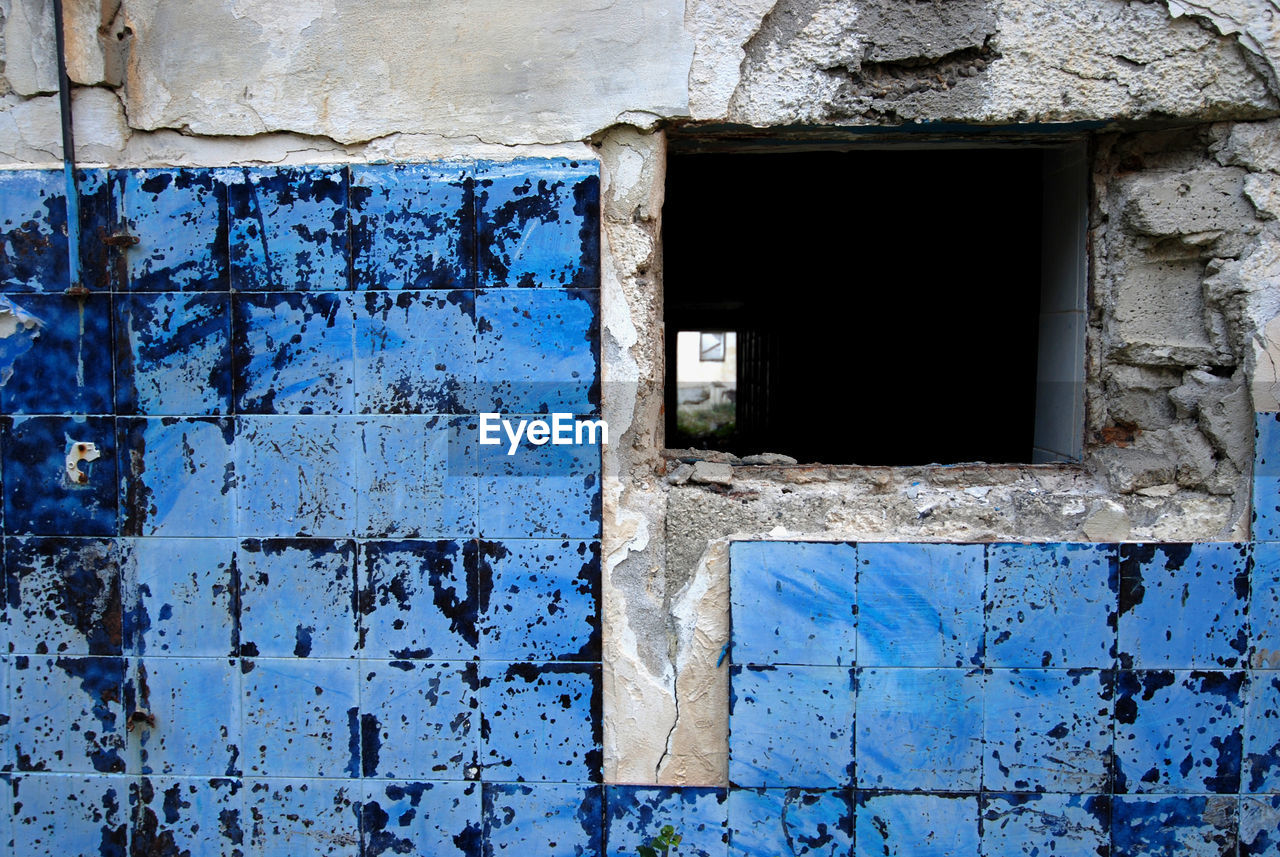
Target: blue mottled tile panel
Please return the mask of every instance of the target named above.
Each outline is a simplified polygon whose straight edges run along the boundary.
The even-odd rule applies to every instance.
[[[1110,853],[1110,798],[1102,795],[1088,796],[1076,794],[986,794],[982,798],[981,853],[986,857],[1038,857],[1043,854],[1058,857],[1096,857]]]
[[[0,171],[0,292],[60,292],[69,287],[69,262],[66,231],[67,221],[65,181],[62,171],[40,170]]]
[[[130,779],[122,777],[74,776],[35,774],[15,778],[13,826],[14,855],[82,855],[86,857],[125,857],[128,837]]]
[[[852,794],[847,790],[816,791],[794,789],[733,789],[728,796],[728,815],[730,832],[729,853],[732,857],[773,857],[792,853],[798,857],[851,857],[853,844],[853,821]]]
[[[1114,664],[1117,615],[1116,601],[1119,582],[1115,545],[1100,544],[997,544],[988,546],[986,665],[1009,667],[1111,668]]]
[[[122,773],[126,772],[124,692],[126,661],[118,657],[61,657],[55,658],[16,656],[9,663],[9,698],[12,709],[10,731],[17,770],[63,773]]]
[[[270,780],[246,779],[243,798],[248,817],[246,857],[359,857],[360,845],[359,813],[362,788],[359,780],[274,779]]]
[[[574,783],[484,783],[482,792],[485,839],[483,857],[518,854],[522,857],[602,857],[603,800],[601,787]]]
[[[117,655],[123,653],[120,561],[114,540],[97,538],[8,538],[5,545],[6,636],[8,651],[23,654],[86,655]]]
[[[228,289],[226,186],[219,171],[203,169],[130,170],[124,174],[120,225],[138,238],[138,243],[125,251],[129,290],[150,292],[169,291],[215,291]]]
[[[492,539],[540,537],[551,538],[599,538],[601,525],[600,446],[589,444],[531,446],[522,442],[513,456],[506,453],[509,447],[498,445],[479,445],[478,529],[481,536]],[[536,419],[531,416],[510,419]]]
[[[848,785],[853,781],[854,701],[852,672],[849,668],[812,666],[744,667],[734,665],[730,671],[730,745],[729,778],[732,785],[750,787],[832,788]]]
[[[230,276],[232,288],[239,291],[341,290],[349,288],[348,265],[347,176],[345,167],[248,168],[226,172],[228,183]]]
[[[476,172],[475,187],[479,281],[483,287],[559,287],[596,288],[599,282],[599,165],[593,162],[526,160],[505,164],[481,163]]]
[[[443,538],[471,536],[476,533],[478,482],[474,419],[466,416],[364,416],[357,421],[359,436],[359,457],[356,464],[358,510],[356,525],[358,535],[377,538]]]
[[[1246,683],[1244,672],[1120,671],[1117,682],[1115,738],[1116,793],[1235,793],[1239,790]]]
[[[1239,857],[1280,857],[1280,795],[1267,798],[1243,797],[1240,802],[1239,815]]]
[[[224,658],[148,657],[132,661],[132,691],[137,709],[148,714],[152,720],[136,720],[129,731],[138,760],[138,770],[144,774],[175,774],[213,777],[239,775],[241,720],[240,668],[237,660]]]
[[[1258,542],[1253,545],[1253,563],[1251,571],[1250,600],[1249,612],[1251,637],[1250,664],[1254,669],[1280,669],[1280,543]]]
[[[459,413],[468,411],[474,393],[476,366],[475,293],[469,289],[444,292],[407,291],[387,292],[367,292],[354,298],[356,356],[355,361],[355,393],[357,410],[368,413]]]
[[[863,543],[858,546],[859,572],[857,586],[859,606],[857,634],[858,663],[864,666],[964,667],[981,665],[983,651],[984,547],[980,545]]]
[[[476,544],[470,541],[394,541],[363,543],[361,550],[361,577],[362,651],[366,657],[399,659],[460,659],[476,656],[479,639],[475,600]]]
[[[477,664],[361,660],[361,718],[362,772],[364,776],[408,780],[452,780],[477,779],[480,737],[479,688]]]
[[[386,857],[390,855],[416,854],[437,857],[482,857],[483,827],[481,785],[476,783],[427,781],[401,782],[379,782],[367,780],[363,782],[364,794],[361,810],[363,857]]]
[[[249,775],[335,778],[360,776],[361,742],[358,700],[358,668],[356,663],[336,660],[246,659],[241,661],[244,721],[240,767]]]
[[[126,631],[136,652],[143,654],[168,655],[186,657],[225,657],[238,655],[238,614],[239,596],[235,564],[237,542],[232,539],[174,539],[149,538],[122,540],[122,566],[129,581],[126,612],[129,620]]]
[[[1280,413],[1256,413],[1255,452],[1253,475],[1253,517],[1252,537],[1259,542],[1280,540]]]
[[[114,419],[107,417],[15,417],[3,423],[4,430],[0,434],[0,450],[3,454],[4,520],[8,534],[86,535],[115,535],[117,530],[117,491]]]
[[[605,788],[608,857],[629,857],[637,853],[640,846],[649,844],[663,826],[670,825],[682,836],[681,843],[672,851],[684,857],[726,857],[728,837],[727,819],[728,809],[726,790],[719,788],[610,785]]]
[[[1244,749],[1244,767],[1242,773],[1242,792],[1253,793],[1267,792],[1272,793],[1280,792],[1280,671],[1256,671],[1251,674],[1245,720]]]
[[[123,534],[135,536],[214,537],[234,535],[236,523],[236,488],[234,474],[234,433],[232,419],[188,419],[169,417],[122,419],[117,421],[119,449],[123,452],[121,472],[121,527]]]
[[[266,416],[238,418],[236,471],[239,484],[253,487],[239,492],[238,531],[241,535],[271,537],[352,537],[357,519],[357,482],[352,463],[357,459],[359,426],[354,418],[330,417],[287,418]]]
[[[585,782],[599,779],[601,767],[601,674],[599,665],[550,663],[545,664],[481,662],[481,697],[483,716],[481,766],[485,780],[512,780],[536,782]]]
[[[1166,855],[1170,857],[1232,857],[1236,854],[1238,801],[1233,797],[1207,796],[1173,796],[1165,797],[1116,795],[1112,809],[1112,857],[1146,857],[1150,855]]]
[[[978,798],[974,796],[886,794],[858,792],[855,801],[855,854],[859,857],[978,857],[980,851]]]
[[[356,547],[351,541],[297,540],[244,540],[237,555],[240,586],[241,654],[249,657],[282,658],[355,658],[359,637],[356,585]]]
[[[855,659],[857,607],[855,596],[856,570],[856,547],[851,544],[763,542],[734,542],[731,546],[730,590],[732,615],[733,661],[738,664],[852,665]]]
[[[184,857],[229,857],[245,845],[243,790],[240,780],[221,778],[184,778],[153,776],[140,778],[131,787],[132,822],[130,830],[130,839],[133,855],[178,854]]]
[[[485,660],[551,660],[600,661],[600,544],[596,542],[531,539],[479,543],[478,593],[481,629],[480,657]]]
[[[113,386],[110,356],[112,352],[111,298],[104,294],[94,294],[81,299],[62,294],[19,295],[8,301],[15,323],[21,328],[16,341],[11,344],[5,339],[0,378],[8,377],[0,390],[0,412],[28,414],[112,414]]]
[[[229,295],[212,293],[164,293],[123,295],[115,297],[116,405],[118,414],[175,415],[227,414],[231,412],[231,316]]]

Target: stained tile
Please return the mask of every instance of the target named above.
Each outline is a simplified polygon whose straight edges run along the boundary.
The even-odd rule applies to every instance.
[[[349,288],[347,256],[347,175],[344,166],[319,166],[226,170],[228,185],[230,274],[232,288],[244,291],[340,290]]]
[[[6,636],[9,651],[26,654],[88,655],[119,655],[122,651],[121,581],[118,554],[114,540],[97,538],[8,538],[5,545],[5,568],[7,599]]]
[[[507,455],[507,447],[486,444],[479,447],[478,527],[481,536],[492,539],[540,537],[545,538],[598,538],[601,526],[600,447],[593,445],[553,445],[548,443],[540,446],[519,445],[514,455]]]
[[[115,339],[116,407],[119,414],[174,415],[228,414],[231,410],[231,316],[229,295],[222,293],[164,293],[115,296]]]
[[[0,172],[0,292],[60,292],[69,287],[65,178],[61,170],[15,170]]]
[[[855,659],[857,607],[855,596],[856,552],[855,545],[794,542],[742,542],[731,544],[730,586],[732,615],[733,661],[739,664],[853,665]]]
[[[505,854],[538,855],[542,857],[595,857],[602,854],[602,787],[572,783],[485,783],[482,789],[486,857]]]
[[[240,581],[241,655],[270,658],[350,658],[356,655],[359,631],[356,598],[356,547],[351,541],[299,540],[244,540],[237,555]]]
[[[981,852],[985,857],[1039,857],[1046,854],[1055,857],[1097,857],[1108,852],[1110,844],[1110,798],[1102,795],[1088,796],[1076,794],[986,794],[982,799]]]
[[[475,293],[469,289],[443,292],[411,291],[367,292],[354,298],[356,349],[356,405],[361,412],[386,413],[459,413],[468,410],[475,381],[476,342]]]
[[[361,728],[363,776],[413,780],[452,780],[477,779],[479,772],[477,765],[480,740],[479,684],[476,664],[361,660]]]
[[[13,800],[18,778],[4,772],[0,777],[0,849],[7,849],[7,853],[14,854],[16,847],[13,830],[14,817],[13,806]],[[1,737],[4,730],[0,730]]]
[[[473,535],[476,527],[478,481],[473,419],[465,417],[429,416],[378,416],[359,419],[360,443],[357,470],[358,512],[357,529],[361,535],[379,538],[443,538]]]
[[[353,270],[357,289],[444,289],[471,286],[474,269],[474,220],[470,168],[463,164],[438,163],[429,165],[362,165],[350,167]]]
[[[858,669],[857,674],[857,761],[857,783],[859,787],[927,791],[971,791],[979,789],[982,766],[982,735],[983,675],[959,669]]]
[[[601,678],[599,665],[549,663],[544,664],[481,662],[481,702],[484,719],[481,764],[483,778],[488,781],[576,782],[599,781],[601,765],[601,737],[600,708]]]
[[[10,739],[11,708],[10,689],[10,677],[12,656],[0,654],[0,773],[6,774],[15,768],[13,749],[13,743]],[[8,808],[9,794],[7,790],[9,784],[7,780],[0,782],[0,846],[5,840],[3,824],[9,813],[4,811]]]
[[[115,777],[35,774],[15,778],[13,828],[15,855],[107,855],[123,857],[126,853],[129,812],[129,778]]]
[[[1119,655],[1121,667],[1185,669],[1194,668],[1229,668],[1243,665],[1248,646],[1247,613],[1249,578],[1249,556],[1244,544],[1193,544],[1127,545],[1120,546]]]
[[[190,857],[228,857],[242,851],[246,818],[243,808],[243,790],[239,780],[220,778],[203,779],[151,776],[138,779],[131,788],[132,819],[130,837],[132,852],[140,855],[174,853]]]
[[[245,780],[244,801],[248,817],[246,857],[358,857],[360,845],[359,810],[362,784],[357,780],[275,779],[271,780]]]
[[[533,539],[479,543],[480,657],[486,660],[600,660],[600,546],[598,542]]]
[[[1250,603],[1249,609],[1251,638],[1250,665],[1256,669],[1280,669],[1280,543],[1258,542],[1253,545],[1253,564],[1251,570]]]
[[[682,838],[674,853],[691,857],[726,857],[728,837],[728,806],[726,789],[697,787],[653,787],[615,785],[605,787],[608,856],[637,854],[640,846],[648,845],[664,826],[671,825]]]
[[[980,852],[978,816],[978,798],[974,796],[883,794],[858,792],[855,801],[855,854],[859,857],[976,857]]]
[[[1239,789],[1245,693],[1245,674],[1240,672],[1122,671],[1118,674],[1115,724],[1116,793],[1234,793]]]
[[[120,206],[123,199],[127,171],[94,168],[77,170],[81,232],[80,251],[82,284],[94,291],[114,292],[117,297],[128,289],[127,278],[128,273],[127,256],[133,247],[116,245],[102,239],[117,234],[129,234],[129,230],[120,224]]]
[[[301,660],[245,659],[242,663],[243,710],[242,751],[239,764],[246,774],[279,777],[358,777],[360,772],[360,738],[356,663],[332,660]]]
[[[232,297],[233,331],[233,372],[236,410],[243,414],[319,414],[350,413],[355,410],[355,355],[353,298],[349,294],[288,292],[236,294]]]
[[[4,518],[7,531],[12,534],[84,535],[115,535],[117,528],[117,491],[114,420],[108,417],[16,417],[4,424],[0,445],[3,452]]]
[[[1115,545],[1099,544],[1058,544],[997,544],[988,546],[986,662],[988,666],[1025,667],[1111,668],[1114,664],[1117,614],[1118,569]]]
[[[477,325],[476,411],[511,414],[565,413],[588,414],[599,412],[600,394],[597,357],[599,300],[596,290],[560,290],[478,291],[475,306]]]
[[[1117,857],[1135,857],[1158,854],[1164,857],[1232,857],[1236,852],[1237,803],[1235,797],[1195,796],[1173,796],[1165,797],[1118,795],[1114,798],[1112,813],[1112,856]]]
[[[9,727],[18,770],[64,773],[125,773],[125,715],[122,702],[126,663],[120,657],[61,657],[55,658],[16,656],[9,662],[11,720]]]
[[[147,657],[133,660],[132,692],[137,710],[147,713],[155,723],[135,718],[130,730],[132,746],[136,748],[140,771],[144,774],[175,774],[213,777],[237,775],[241,746],[241,704],[239,664],[235,659],[209,658]]]
[[[862,543],[858,547],[859,572],[857,586],[859,609],[857,632],[858,663],[864,666],[903,666],[956,667],[980,665],[983,651],[984,549],[979,545]]]
[[[226,188],[219,171],[205,169],[153,169],[128,171],[123,175],[122,227],[138,238],[138,243],[126,251],[129,290],[150,292],[171,291],[215,291],[228,289]]]
[[[1273,671],[1256,671],[1251,674],[1245,718],[1244,743],[1244,764],[1242,774],[1242,793],[1280,792],[1280,673]]]
[[[1110,791],[1112,747],[1112,702],[1114,678],[1111,673],[1094,670],[995,670],[989,673],[985,684],[985,734],[983,787],[995,791],[1023,792],[1102,793]]]
[[[1239,857],[1277,857],[1280,853],[1280,795],[1264,798],[1241,797],[1239,811]]]
[[[853,845],[853,811],[850,792],[846,790],[816,791],[797,789],[733,789],[728,796],[728,816],[730,832],[729,853],[733,857],[770,857],[790,853],[801,857],[821,855],[835,857],[850,857]]]
[[[830,788],[851,784],[853,777],[853,727],[854,700],[851,671],[847,668],[802,666],[762,667],[733,666],[730,671],[730,701],[729,780],[734,785],[748,787]]]
[[[231,539],[176,539],[149,538],[122,540],[122,565],[130,582],[127,611],[131,611],[130,628],[132,643],[138,653],[190,657],[226,657],[238,654],[238,631],[235,612],[238,597],[234,575],[236,541]]]
[[[111,414],[113,409],[113,383],[110,356],[112,352],[111,296],[99,293],[81,299],[59,293],[18,296],[7,300],[10,311],[21,330],[13,343],[6,341],[0,354],[0,377],[8,376],[0,390],[0,412],[18,414]]]
[[[485,286],[536,286],[592,288],[599,286],[599,166],[593,162],[526,160],[502,164],[487,162],[478,165],[475,180],[480,282]]]
[[[309,418],[239,417],[238,421],[236,470],[239,484],[247,487],[239,492],[238,533],[253,536],[295,536],[340,537],[352,536],[356,521],[356,481],[351,467],[357,456],[358,427],[352,418],[313,417]]]
[[[481,788],[480,783],[426,781],[406,782],[379,782],[367,780],[363,782],[364,798],[361,807],[364,857],[381,857],[385,855],[418,854],[436,857],[482,857],[483,826]]]
[[[362,586],[360,602],[363,635],[362,650],[366,657],[405,659],[459,659],[475,656],[478,639],[474,593],[476,547],[474,542],[442,541],[364,542],[361,551]]]
[[[208,537],[229,536],[235,533],[237,495],[234,474],[234,433],[232,419],[193,419],[168,417],[121,419],[117,422],[121,452],[121,527],[123,534],[137,536]]]
[[[1252,536],[1259,542],[1280,540],[1280,413],[1257,413],[1256,418],[1255,447],[1252,500],[1253,504]]]

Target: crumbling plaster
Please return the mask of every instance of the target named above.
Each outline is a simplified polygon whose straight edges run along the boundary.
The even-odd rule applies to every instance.
[[[507,0],[435,3],[426,17],[418,4],[223,0],[175,9],[156,0],[66,0],[69,72],[74,82],[79,161],[127,166],[347,162],[559,155],[600,158],[602,165],[602,404],[613,434],[604,459],[605,776],[610,782],[717,784],[727,779],[726,669],[719,663],[728,637],[727,545],[734,538],[987,541],[1241,538],[1246,534],[1252,410],[1280,410],[1280,193],[1279,8],[1273,0],[1053,3],[1048,0],[863,0],[569,0],[530,7]],[[941,121],[974,124],[1097,122],[1090,231],[1087,457],[1084,465],[878,468],[740,465],[711,478],[662,453],[662,329],[660,223],[666,138],[660,126],[672,120],[704,124],[874,126]],[[61,159],[49,0],[0,0],[4,61],[0,90],[0,164],[54,166]]]

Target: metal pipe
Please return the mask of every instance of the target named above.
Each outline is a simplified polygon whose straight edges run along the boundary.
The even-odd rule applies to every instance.
[[[88,293],[81,281],[80,258],[80,203],[76,172],[72,117],[70,82],[66,67],[62,0],[53,0],[60,112],[67,211],[69,271],[70,286],[67,290],[69,294],[81,295]]]

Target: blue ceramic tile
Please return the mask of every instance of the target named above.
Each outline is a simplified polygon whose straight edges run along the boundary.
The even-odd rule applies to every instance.
[[[1241,797],[1239,811],[1239,857],[1280,857],[1280,795],[1267,798]]]
[[[329,293],[272,292],[233,295],[232,304],[234,330],[233,359],[236,412],[244,414],[313,414],[352,413],[355,409],[355,357],[353,297],[347,294]]]
[[[1228,668],[1242,666],[1248,649],[1247,614],[1249,579],[1248,547],[1239,544],[1198,544],[1126,545],[1120,546],[1120,610],[1118,639],[1119,661],[1123,668]]]
[[[354,297],[356,344],[356,407],[362,412],[385,413],[459,413],[468,410],[475,381],[476,343],[475,292],[466,290],[443,292],[370,292]]]
[[[986,661],[987,666],[1026,667],[1110,668],[1114,665],[1118,582],[1116,550],[1114,545],[1068,544],[997,544],[988,546]]]
[[[308,418],[240,417],[238,423],[236,472],[240,484],[246,487],[239,492],[238,533],[250,536],[296,536],[341,537],[354,535],[357,492],[353,463],[357,456],[358,427],[352,418],[312,417]]]
[[[133,816],[130,837],[133,854],[178,854],[184,857],[230,857],[243,847],[246,817],[243,808],[243,790],[239,780],[220,778],[199,779],[153,776],[138,779],[131,789]]]
[[[508,455],[506,446],[480,445],[479,450],[478,528],[481,536],[489,538],[598,538],[601,525],[600,448],[593,445],[553,445],[549,443],[539,446],[519,445],[515,455]]]
[[[475,306],[477,324],[476,411],[515,414],[566,412],[576,414],[589,414],[599,412],[600,394],[597,356],[599,336],[598,291],[576,290],[478,291]]]
[[[473,421],[465,417],[429,416],[379,416],[359,419],[360,451],[357,467],[358,512],[357,529],[362,536],[381,538],[441,538],[470,536],[475,532],[478,483]]]
[[[382,857],[386,855],[417,854],[435,857],[482,857],[483,826],[481,788],[480,783],[418,781],[414,782],[378,782],[367,780],[363,783],[364,797],[361,807],[361,819],[363,835],[363,857]]]
[[[99,417],[15,417],[6,424],[0,446],[3,452],[4,518],[7,531],[12,534],[84,535],[115,535],[117,528],[117,492],[114,419]],[[96,460],[78,460],[95,453]]]
[[[347,256],[347,178],[344,166],[228,170],[229,242],[231,287],[239,291],[311,290],[340,290],[349,288]]]
[[[1280,540],[1280,413],[1256,413],[1255,456],[1253,474],[1253,538],[1259,542]]]
[[[1237,833],[1237,802],[1235,798],[1206,796],[1175,796],[1165,797],[1116,795],[1112,809],[1112,857],[1146,857],[1151,854],[1166,857],[1231,857],[1236,853]]]
[[[116,403],[119,414],[176,415],[226,414],[231,412],[231,316],[229,295],[214,293],[123,294],[115,297]]]
[[[728,815],[730,832],[729,853],[733,857],[776,857],[780,855],[848,857],[852,854],[853,816],[851,793],[845,790],[825,791],[810,791],[798,789],[733,789],[728,796]]]
[[[857,586],[859,603],[857,652],[859,665],[949,667],[981,665],[983,638],[984,548],[978,545],[865,543],[858,545],[859,572]]]
[[[105,294],[94,294],[82,299],[61,294],[22,295],[8,300],[23,332],[12,345],[6,343],[0,370],[0,376],[8,376],[0,391],[0,412],[28,414],[111,414],[113,407],[113,385],[110,355],[112,351],[111,297]]]
[[[603,812],[601,787],[571,783],[485,783],[482,790],[484,822],[484,857],[519,854],[543,857],[600,857],[603,853],[602,834]]]
[[[756,787],[830,788],[851,784],[853,777],[853,753],[854,695],[850,668],[801,666],[767,667],[733,666],[730,671],[730,699],[729,780],[735,786]]]
[[[982,800],[981,853],[986,857],[1096,857],[1108,853],[1110,842],[1110,798],[1101,795],[1089,796],[1074,794],[987,794]]]
[[[362,586],[360,602],[362,617],[362,651],[366,657],[405,659],[460,659],[474,656],[479,641],[474,598],[476,551],[475,542],[443,541],[364,542],[361,549]]]
[[[1235,793],[1239,790],[1245,689],[1245,673],[1165,671],[1119,672],[1117,683],[1115,741],[1116,793]]]
[[[596,542],[531,539],[479,543],[478,593],[481,629],[480,656],[486,660],[600,660],[600,544]]]
[[[274,779],[270,780],[245,780],[244,801],[248,816],[246,857],[358,857],[360,846],[359,810],[361,797],[361,783],[357,780]]]
[[[128,234],[128,229],[120,224],[120,207],[124,197],[125,171],[96,168],[78,170],[79,207],[81,226],[80,252],[82,284],[91,290],[118,293],[127,291],[128,255],[132,248],[109,243],[103,239],[118,234]]]
[[[126,661],[117,657],[65,657],[53,658],[16,656],[11,659],[9,672],[11,717],[9,728],[16,766],[19,770],[64,773],[125,773],[125,729],[123,701]]]
[[[127,536],[213,537],[234,535],[236,520],[236,490],[234,474],[234,433],[232,419],[190,419],[168,417],[121,419],[117,422],[121,460],[121,530]]]
[[[611,857],[636,854],[640,846],[649,844],[665,825],[671,825],[683,839],[674,851],[683,857],[724,857],[727,853],[728,829],[727,823],[728,807],[726,790],[721,788],[612,785],[606,787],[606,826],[607,854]]]
[[[1249,608],[1251,637],[1250,664],[1254,669],[1280,669],[1280,543],[1260,542],[1253,545],[1253,563],[1251,571],[1250,604]]]
[[[970,796],[888,794],[884,795],[857,793],[855,808],[855,854],[859,857],[976,857],[980,853],[978,797]]]
[[[577,782],[599,781],[601,776],[600,669],[598,665],[560,664],[504,664],[496,662],[481,662],[481,700],[483,716],[481,765],[485,781]]]
[[[18,778],[4,772],[0,777],[0,849],[10,854],[18,853],[14,850],[16,848],[13,831],[13,798]],[[4,732],[0,730],[0,736]]]
[[[1273,671],[1256,671],[1251,674],[1245,720],[1244,743],[1244,764],[1242,774],[1242,792],[1252,793],[1267,792],[1271,793],[1280,792],[1280,673]]]
[[[135,718],[131,725],[131,745],[136,748],[140,773],[206,776],[233,776],[239,773],[241,718],[240,677],[239,663],[235,659],[148,657],[133,661],[135,670],[132,691],[137,709],[149,715],[153,722]]]
[[[249,775],[338,778],[359,776],[361,751],[358,704],[358,669],[356,663],[332,660],[306,660],[246,659],[242,661],[243,714],[242,739],[239,767]]]
[[[241,654],[252,657],[283,658],[350,658],[356,655],[359,634],[356,595],[356,548],[351,541],[282,540],[244,540],[237,555],[240,585]]]
[[[477,765],[480,739],[479,684],[476,664],[361,660],[361,718],[362,764],[363,776],[411,780],[452,780],[477,779],[479,772]]]
[[[61,170],[17,170],[0,172],[0,292],[59,292],[69,288],[65,178]]]
[[[534,286],[595,288],[599,281],[599,165],[593,162],[527,160],[508,163],[481,163],[476,171],[475,187],[480,283],[485,286]]]
[[[857,786],[864,788],[928,791],[977,791],[982,768],[982,735],[983,675],[958,669],[858,669],[857,674]]]
[[[131,779],[122,777],[76,776],[37,774],[15,778],[14,795],[13,832],[15,843],[14,855],[72,855],[122,857],[126,854],[129,816],[129,790]]]
[[[1113,674],[1095,670],[1025,670],[991,670],[985,684],[985,735],[983,787],[995,791],[1024,792],[1101,793],[1110,791]]]
[[[128,170],[123,177],[122,226],[139,241],[126,251],[129,290],[150,292],[169,291],[215,291],[228,289],[226,188],[221,175],[216,171],[205,169]]]
[[[119,568],[119,557],[114,540],[95,538],[8,538],[5,545],[5,571],[7,599],[6,636],[9,651],[25,654],[92,655],[113,655],[122,653],[121,578]]]
[[[734,542],[731,546],[730,590],[732,615],[733,661],[739,664],[853,665],[855,659],[857,604],[855,597],[856,547],[850,544],[763,542]]]
[[[0,771],[6,774],[14,769],[13,746],[10,736],[10,727],[11,717],[10,708],[11,702],[9,694],[10,682],[10,663],[12,659],[9,655],[0,655]],[[3,823],[10,813],[6,812],[8,798],[7,781],[0,782],[0,846],[5,842]]]
[[[472,179],[466,166],[458,164],[425,165],[363,165],[350,167],[353,270],[357,289],[428,289],[470,287],[474,270],[474,216],[472,210]]]
[[[15,372],[15,367],[25,354],[30,351],[41,335],[43,320],[32,313],[8,296],[0,295],[0,317],[6,319],[7,335],[0,339],[0,384],[7,384]],[[3,401],[3,391],[0,389],[0,401]]]
[[[121,564],[130,583],[126,612],[130,616],[127,630],[138,653],[190,657],[224,657],[238,654],[237,606],[239,602],[233,569],[237,543],[230,539],[149,539],[123,539]]]

